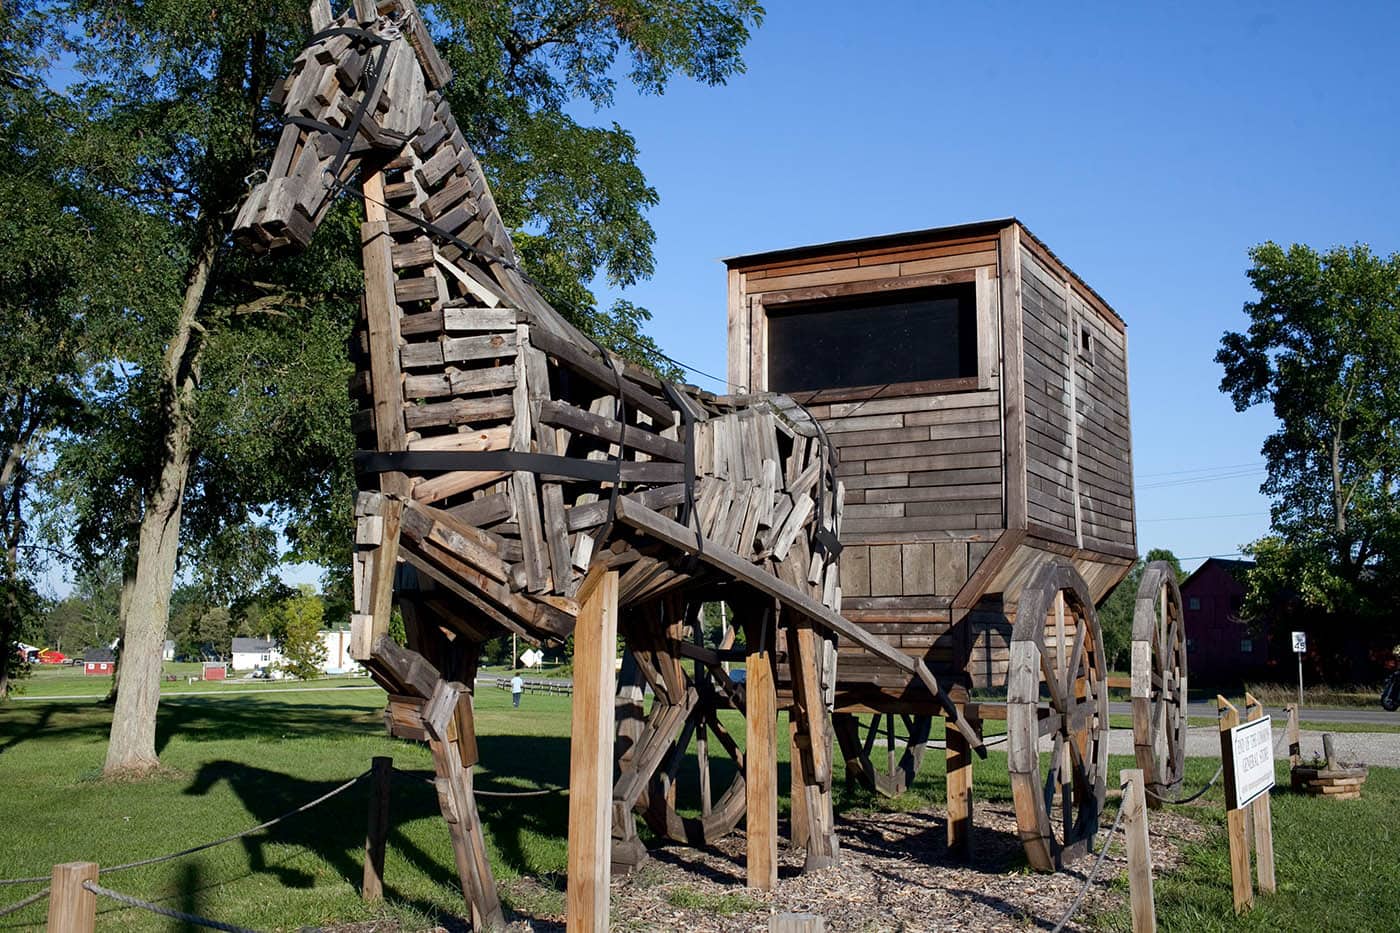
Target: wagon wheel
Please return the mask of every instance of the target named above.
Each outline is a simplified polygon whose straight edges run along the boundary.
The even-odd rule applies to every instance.
[[[1148,789],[1158,795],[1165,795],[1182,782],[1184,771],[1186,729],[1187,659],[1181,598],[1174,569],[1168,562],[1158,561],[1146,566],[1138,591],[1134,616],[1131,669],[1134,743],[1137,765],[1143,770]]]
[[[1105,796],[1108,756],[1107,684],[1101,632],[1087,585],[1071,566],[1053,561],[1039,569],[1022,593],[1012,637],[1008,683],[1007,725],[1009,737],[1008,761],[1019,832],[1032,868],[1049,872],[1089,852]],[[1040,738],[1051,737],[1048,765],[1042,769]],[[1048,704],[1041,701],[1042,684],[1048,694]]]
[[[619,720],[619,736],[626,744],[620,748],[620,775],[612,797],[628,813],[639,812],[654,832],[671,840],[699,846],[712,844],[735,829],[745,813],[746,792],[743,751],[719,716],[722,709],[742,709],[743,691],[717,664],[712,667],[697,662],[693,671],[687,671],[674,642],[655,641],[649,646],[635,646],[629,658],[656,695],[643,725],[634,716],[640,713],[640,690],[632,687],[634,718]],[[732,646],[733,630],[720,649]]]
[[[833,714],[833,727],[847,763],[847,780],[856,779],[868,789],[887,797],[895,797],[911,787],[921,765],[931,730],[932,716],[901,715],[908,736],[901,754],[896,761],[896,724],[894,714],[872,714],[863,728],[859,716],[851,713]]]

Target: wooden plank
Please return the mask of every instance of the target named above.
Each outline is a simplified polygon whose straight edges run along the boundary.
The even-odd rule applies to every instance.
[[[763,287],[761,299],[765,308],[797,302],[817,301],[845,297],[868,295],[882,295],[897,291],[973,282],[977,271],[974,267],[976,258],[985,258],[988,254],[974,254],[972,263],[962,262],[959,256],[947,269],[908,274],[893,278],[886,277],[772,290],[766,287],[778,279],[760,282]]]
[[[601,933],[609,928],[611,809],[614,735],[615,665],[619,579],[618,572],[595,567],[580,586],[578,622],[574,631],[575,650],[570,748],[570,779],[566,891],[567,929],[573,933]]]
[[[1131,919],[1133,933],[1155,933],[1156,927],[1150,844],[1148,829],[1144,772],[1140,769],[1125,769],[1119,774],[1124,787],[1122,824],[1127,848]]]
[[[98,864],[90,862],[72,862],[54,865],[52,870],[47,921],[47,933],[94,933],[96,918],[96,895],[83,887],[85,882],[98,882]]]
[[[383,883],[385,848],[389,826],[389,807],[392,778],[392,758],[385,756],[375,756],[372,760],[362,890],[362,899],[370,903],[383,898]]]
[[[1246,830],[1246,809],[1227,810],[1227,831],[1234,909],[1237,914],[1243,913],[1252,907],[1254,898],[1250,867],[1250,842]],[[1227,799],[1233,797],[1232,789],[1234,778],[1231,754],[1228,741],[1231,729],[1240,723],[1239,711],[1222,696],[1218,696],[1219,730],[1222,737],[1222,761]]]
[[[708,541],[700,548],[693,531],[624,497],[617,501],[617,515],[620,520],[687,554],[694,554],[707,564],[719,568],[739,581],[781,602],[825,628],[906,672],[916,675],[933,697],[938,698],[948,712],[953,712],[952,704],[934,676],[920,660],[909,656],[854,624],[803,591],[758,568],[732,551]],[[975,750],[983,748],[980,738],[960,716],[955,722]]]
[[[898,596],[903,594],[902,554],[900,545],[882,545],[869,547],[870,585],[869,592],[871,596]]]
[[[973,807],[973,789],[972,756],[966,741],[957,730],[949,728],[946,732],[945,752],[946,796],[948,813],[947,818],[947,843],[949,850],[964,858],[970,857],[972,849]]]
[[[531,335],[533,345],[559,360],[563,364],[604,390],[610,392],[616,392],[618,380],[613,371],[585,351],[562,338],[541,328],[536,328]],[[667,403],[653,396],[633,382],[625,378],[621,380],[623,396],[629,407],[639,409],[654,418],[660,427],[670,427],[676,423],[676,417]]]
[[[746,863],[746,884],[750,889],[775,890],[778,880],[778,818],[777,702],[773,653],[776,634],[772,610],[765,607],[758,619],[752,620],[746,636],[750,650],[747,658],[745,769],[747,858]]]
[[[1265,792],[1250,804],[1252,831],[1256,862],[1256,878],[1260,893],[1276,893],[1277,888],[1272,829],[1271,804],[1271,792]],[[1254,721],[1264,717],[1263,706],[1250,694],[1246,692],[1247,720]]]
[[[685,458],[685,448],[683,444],[663,437],[644,428],[628,425],[624,426],[614,419],[590,413],[563,402],[555,401],[544,401],[540,407],[540,418],[543,423],[583,433],[612,444],[616,443],[621,429],[624,443],[627,447],[643,451],[654,456],[677,462],[683,462]]]
[[[1026,479],[1026,423],[1024,369],[1024,347],[1021,300],[1020,242],[1019,225],[1011,224],[1000,232],[998,252],[1003,358],[1002,402],[1006,492],[1004,505],[1005,525],[1008,529],[1025,529],[1027,522]]]

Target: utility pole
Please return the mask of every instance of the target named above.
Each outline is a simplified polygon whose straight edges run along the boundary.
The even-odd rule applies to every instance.
[[[511,665],[512,671],[516,670],[517,662],[517,635],[513,631],[512,636]]]

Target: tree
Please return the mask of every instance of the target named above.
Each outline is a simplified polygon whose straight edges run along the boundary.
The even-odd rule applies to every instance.
[[[283,668],[300,679],[311,679],[320,675],[322,664],[325,660],[325,645],[320,636],[324,623],[324,604],[322,599],[307,587],[295,595],[281,602],[268,613],[268,625],[284,657]]]
[[[1171,550],[1154,548],[1148,551],[1145,557],[1134,562],[1128,574],[1099,604],[1097,611],[1104,642],[1106,663],[1110,669],[1121,670],[1130,663],[1133,624],[1137,595],[1145,565],[1157,561],[1165,561],[1172,565],[1179,583],[1187,576],[1182,569],[1179,560]]]
[[[103,418],[100,426],[125,426],[81,438],[72,455],[85,541],[130,553],[124,663],[105,771],[140,772],[155,766],[154,728],[161,645],[180,548],[233,523],[284,520],[295,558],[348,566],[352,474],[343,342],[353,321],[359,282],[353,205],[346,203],[326,224],[309,257],[257,261],[230,249],[225,234],[247,177],[270,156],[278,124],[265,92],[285,71],[308,31],[302,0],[238,5],[222,0],[72,0],[43,8],[75,51],[85,81],[74,91],[87,115],[77,148],[84,172],[172,232],[180,274],[134,313],[144,340],[131,357],[139,365],[116,372],[99,404],[125,418]],[[631,59],[630,81],[643,91],[660,92],[673,73],[716,84],[741,67],[739,52],[762,11],[752,0],[695,0],[590,4],[537,0],[510,5],[482,0],[446,0],[424,6],[460,79],[450,92],[466,133],[479,148],[509,224],[521,230],[521,254],[530,273],[603,340],[634,357],[651,353],[638,330],[646,311],[622,304],[606,315],[590,314],[588,284],[599,272],[624,285],[650,273],[652,233],[643,213],[656,199],[635,163],[635,143],[622,128],[584,128],[565,112],[572,99],[605,104],[613,93],[612,63],[622,54]],[[281,388],[297,377],[297,359],[313,372],[302,409]],[[327,362],[339,364],[337,389],[326,376]]]
[[[1400,341],[1400,253],[1382,259],[1364,245],[1333,248],[1324,253],[1296,244],[1286,249],[1271,242],[1252,249],[1249,278],[1258,295],[1243,307],[1250,324],[1244,333],[1226,332],[1216,357],[1225,372],[1220,386],[1239,411],[1268,403],[1279,425],[1262,445],[1268,473],[1261,490],[1271,497],[1271,535],[1249,547],[1259,564],[1248,587],[1245,615],[1286,627],[1301,613],[1321,636],[1317,646],[1340,668],[1366,664],[1365,654],[1348,650],[1360,645],[1389,649],[1400,631],[1393,610],[1400,557]]]

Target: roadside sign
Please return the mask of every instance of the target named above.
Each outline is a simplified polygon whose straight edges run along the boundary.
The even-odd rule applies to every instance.
[[[1298,654],[1304,654],[1306,651],[1306,633],[1296,631],[1292,633],[1292,641],[1293,651]]]
[[[1228,809],[1241,809],[1270,790],[1275,785],[1275,775],[1271,729],[1271,717],[1267,716],[1232,727],[1229,731],[1230,756],[1227,760],[1226,791]]]
[[[543,653],[537,649],[530,649],[520,655],[520,661],[528,668],[532,668],[538,666],[543,658]]]

